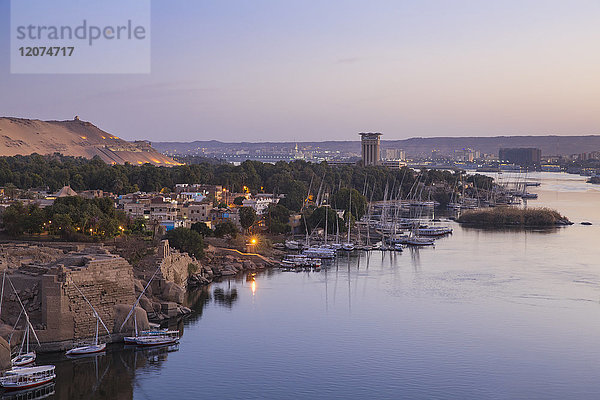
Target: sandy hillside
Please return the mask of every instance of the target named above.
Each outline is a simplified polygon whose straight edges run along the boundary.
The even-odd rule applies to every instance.
[[[64,155],[91,158],[97,155],[101,157],[105,162],[121,164],[128,162],[132,164],[140,164],[149,163],[168,166],[177,164],[174,160],[159,153],[146,142],[128,142],[101,130],[89,122],[81,121],[77,119],[65,121],[46,121],[1,117],[0,122],[0,156],[27,155],[34,153],[47,154],[60,153]]]

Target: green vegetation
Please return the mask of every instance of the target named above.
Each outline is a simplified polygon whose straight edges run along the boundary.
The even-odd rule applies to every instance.
[[[192,256],[200,258],[203,254],[204,245],[202,236],[197,232],[187,228],[179,227],[181,228],[176,228],[166,233],[165,238],[169,240],[169,245],[183,252],[186,252]]]
[[[209,228],[207,224],[203,222],[196,222],[191,225],[191,229],[197,232],[202,236],[205,237],[209,237],[213,235],[213,231]]]
[[[306,224],[309,232],[316,228],[325,228],[325,224],[327,219],[327,229],[329,234],[334,234],[339,226],[340,233],[346,231],[346,223],[343,219],[339,217],[335,210],[330,207],[320,207],[307,214],[306,219],[303,215],[302,225]]]
[[[265,217],[265,222],[268,229],[270,233],[275,234],[281,234],[289,232],[291,229],[289,222],[291,211],[284,206],[280,204],[270,204],[267,210]]]
[[[355,219],[358,220],[367,212],[367,199],[355,189],[342,188],[334,193],[331,203],[336,209],[345,210],[346,213],[350,212]],[[352,198],[350,203],[350,197]]]
[[[251,227],[253,226],[257,219],[257,215],[254,209],[250,207],[243,207],[239,209],[240,226],[241,225],[243,229],[247,230]]]
[[[188,276],[195,275],[198,270],[198,265],[194,263],[189,263],[188,266]]]
[[[495,227],[514,226],[537,227],[563,225],[570,223],[566,217],[560,215],[557,211],[546,208],[534,208],[522,209],[510,207],[497,207],[489,209],[468,211],[460,216],[457,221],[460,223],[469,224],[477,226]]]
[[[243,204],[243,200],[247,199],[246,198],[242,196],[239,196],[234,199],[233,204],[240,206],[244,205]]]
[[[217,237],[221,238],[227,235],[233,238],[237,237],[238,230],[236,226],[233,222],[229,221],[225,221],[225,222],[218,224],[215,226],[214,235]]]
[[[128,225],[129,221],[124,212],[115,210],[113,201],[108,198],[85,199],[80,197],[65,197],[56,199],[53,205],[42,210],[35,204],[26,206],[19,202],[15,203],[8,207],[2,215],[2,227],[9,236],[18,237],[27,234],[31,235],[42,234],[56,235],[68,240],[77,240],[104,239],[116,236],[124,232]]]
[[[389,193],[407,195],[419,175],[410,168],[392,169],[379,167],[331,166],[324,162],[316,164],[298,160],[289,163],[283,162],[271,164],[254,161],[246,161],[237,166],[230,164],[215,164],[199,158],[197,164],[170,167],[159,167],[148,164],[142,165],[107,165],[98,157],[91,160],[57,155],[51,156],[34,155],[28,156],[0,157],[0,185],[13,194],[15,188],[26,189],[47,186],[52,192],[68,184],[76,191],[98,189],[117,194],[123,194],[138,191],[157,192],[165,188],[173,188],[176,183],[194,183],[222,185],[232,192],[243,192],[246,185],[252,193],[266,192],[286,195],[280,204],[293,211],[300,211],[304,206],[309,187],[312,193],[316,193],[321,186],[324,192],[334,194],[344,188],[354,188],[360,193],[366,193],[368,198],[373,194],[373,200],[382,200],[387,185]],[[478,175],[467,177],[464,173],[433,170],[424,170],[418,179],[427,186],[434,183],[439,186],[461,190],[457,182],[475,182],[479,189],[490,187],[491,178]],[[423,197],[429,196],[428,190],[420,191]],[[353,206],[352,214],[361,213]]]

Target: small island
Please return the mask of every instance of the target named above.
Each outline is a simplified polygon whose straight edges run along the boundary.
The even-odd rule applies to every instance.
[[[532,208],[524,209],[509,207],[497,207],[488,209],[468,211],[462,214],[457,220],[460,224],[487,227],[505,227],[509,226],[532,227],[546,227],[570,225],[573,223],[555,210],[547,208]]]

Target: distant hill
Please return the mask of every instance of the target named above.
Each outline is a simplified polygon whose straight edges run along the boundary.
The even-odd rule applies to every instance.
[[[450,154],[457,150],[468,148],[488,154],[498,154],[499,149],[505,147],[529,147],[540,148],[543,155],[567,155],[600,150],[600,135],[576,136],[558,136],[508,136],[486,137],[447,137],[413,138],[402,140],[382,140],[381,149],[395,148],[405,150],[407,155],[411,156],[429,154],[435,149],[444,154]],[[160,152],[183,154],[194,154],[200,149],[216,151],[249,150],[268,149],[272,151],[289,151],[294,148],[297,142],[271,142],[251,143],[247,142],[229,143],[212,140],[210,141],[179,142],[152,142],[153,146]],[[299,147],[308,147],[324,149],[335,151],[360,153],[360,140],[351,141],[298,142]]]
[[[576,136],[561,136],[550,135],[546,136],[508,136],[486,137],[448,137],[426,138],[412,138],[404,140],[382,142],[382,148],[402,148],[409,154],[429,154],[434,148],[442,153],[448,153],[465,148],[470,148],[488,154],[498,154],[499,148],[522,147],[540,148],[543,155],[569,155],[600,150],[600,135]]]
[[[92,158],[97,155],[109,164],[123,164],[127,162],[134,164],[141,164],[148,163],[168,166],[177,164],[174,160],[159,153],[147,142],[143,141],[133,142],[128,142],[98,128],[89,122],[82,121],[78,119],[63,121],[45,121],[5,117],[0,117],[0,156],[28,155],[34,153],[43,154],[41,155],[59,153],[69,156]]]

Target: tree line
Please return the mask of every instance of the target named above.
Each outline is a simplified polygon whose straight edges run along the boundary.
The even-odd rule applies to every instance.
[[[333,166],[324,162],[316,164],[300,160],[271,164],[248,160],[238,165],[214,163],[201,159],[195,164],[170,167],[162,167],[149,164],[139,165],[109,165],[97,157],[90,159],[63,156],[58,154],[46,156],[34,154],[26,156],[0,157],[0,186],[13,186],[20,189],[47,188],[53,192],[68,184],[76,191],[96,189],[117,194],[124,194],[138,191],[153,192],[172,189],[177,183],[222,185],[232,192],[242,192],[245,186],[253,193],[274,193],[287,195],[280,204],[293,211],[300,211],[305,204],[309,192],[316,196],[319,192],[333,194],[345,188],[356,190],[370,200],[382,200],[386,191],[406,197],[414,188],[415,182],[428,186],[433,185],[460,190],[458,183],[475,182],[480,189],[491,186],[491,178],[478,175],[467,175],[462,172],[427,170],[418,172],[406,167],[395,169],[379,167],[364,167],[356,165]],[[431,193],[435,196],[442,192],[438,190]]]

